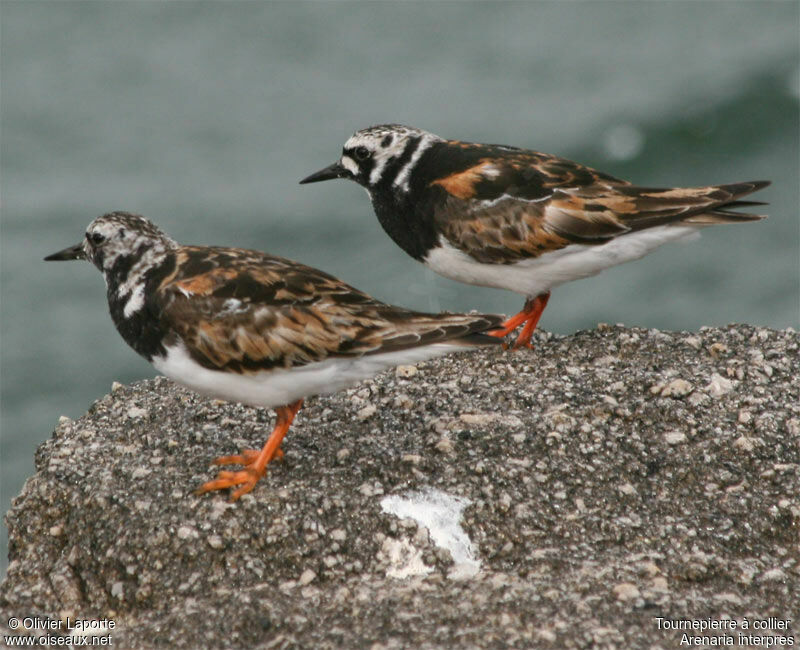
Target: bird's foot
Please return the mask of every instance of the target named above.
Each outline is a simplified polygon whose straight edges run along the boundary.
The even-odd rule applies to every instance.
[[[522,348],[533,349],[531,339],[543,311],[546,306],[551,292],[546,292],[526,301],[523,310],[500,325],[500,329],[490,332],[489,335],[499,337],[504,337],[524,323],[523,328],[514,344],[512,349],[518,349]],[[504,348],[508,349],[509,345],[504,343]]]
[[[244,468],[238,471],[220,471],[216,479],[205,483],[196,490],[195,494],[199,495],[210,491],[219,490],[240,485],[240,487],[231,494],[230,500],[235,501],[253,489],[258,481],[266,474],[266,467],[271,460],[282,459],[285,453],[278,447],[270,458],[266,458],[266,463],[259,459],[263,456],[263,450],[246,449],[237,455],[225,456],[215,459],[212,464],[219,465],[239,464]]]
[[[219,465],[238,464],[244,467],[238,471],[220,471],[216,479],[205,483],[194,491],[198,495],[208,492],[236,486],[240,486],[231,495],[230,500],[235,501],[253,489],[258,481],[265,475],[267,466],[272,460],[283,458],[283,453],[280,447],[282,440],[289,428],[296,414],[303,404],[301,399],[289,405],[276,408],[277,418],[275,427],[262,450],[245,449],[239,454],[217,458],[213,463]]]

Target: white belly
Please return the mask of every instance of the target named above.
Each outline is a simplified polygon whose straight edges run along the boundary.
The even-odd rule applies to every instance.
[[[155,357],[152,362],[157,370],[171,379],[197,392],[211,397],[263,407],[275,407],[289,404],[299,399],[316,394],[332,393],[371,377],[386,369],[400,364],[413,363],[470,347],[453,343],[438,343],[400,351],[353,358],[334,358],[288,370],[278,369],[248,374],[240,374],[207,369],[193,361],[182,344],[169,348],[166,357]]]
[[[448,278],[470,284],[510,290],[528,297],[532,297],[568,282],[597,274],[606,269],[642,257],[663,244],[697,236],[698,226],[675,226],[656,227],[633,233],[619,236],[605,244],[595,246],[572,244],[562,249],[544,254],[537,258],[526,259],[509,265],[480,263],[441,237],[440,246],[431,250],[423,262],[430,268]]]

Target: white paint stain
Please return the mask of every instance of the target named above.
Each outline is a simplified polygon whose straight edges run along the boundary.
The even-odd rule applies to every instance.
[[[415,547],[406,539],[395,540],[387,538],[384,542],[382,549],[383,554],[390,564],[386,572],[388,577],[399,579],[404,579],[416,576],[425,575],[431,572],[432,568],[424,563],[421,550]]]
[[[471,502],[468,498],[454,496],[433,488],[428,488],[422,491],[409,493],[405,495],[388,495],[380,502],[383,511],[401,518],[412,518],[427,529],[432,540],[436,545],[449,551],[456,566],[452,572],[455,577],[466,577],[474,575],[480,570],[480,562],[470,539],[460,524],[462,512]]]

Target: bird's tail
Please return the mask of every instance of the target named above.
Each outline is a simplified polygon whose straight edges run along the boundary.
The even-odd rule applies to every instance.
[[[457,347],[491,345],[502,343],[500,339],[490,336],[488,332],[498,329],[504,318],[499,315],[474,313],[470,314],[445,312],[436,314],[408,311],[405,314],[405,323],[395,314],[392,331],[383,333],[379,352],[387,352],[434,344]]]
[[[748,221],[755,221],[764,219],[766,215],[735,211],[741,208],[750,208],[756,206],[768,205],[766,202],[743,200],[739,200],[739,197],[746,196],[769,185],[771,181],[753,181],[708,187],[709,194],[716,192],[729,195],[731,199],[720,203],[712,209],[681,220],[685,223],[701,225],[711,225],[725,223],[732,223]]]
[[[700,226],[761,220],[765,215],[736,211],[741,208],[763,205],[762,202],[749,201],[742,198],[769,185],[770,181],[752,181],[739,183],[689,188],[652,188],[636,186],[622,186],[614,187],[614,191],[621,200],[621,206],[618,211],[618,217],[630,232],[667,224]]]

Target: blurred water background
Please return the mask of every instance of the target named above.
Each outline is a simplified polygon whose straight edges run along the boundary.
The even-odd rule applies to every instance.
[[[77,418],[116,381],[129,382],[154,375],[153,369],[124,344],[109,320],[101,275],[88,264],[45,264],[41,257],[78,241],[90,219],[115,208],[144,213],[183,243],[237,245],[263,249],[320,267],[385,300],[424,310],[481,310],[514,313],[523,301],[513,293],[469,287],[440,278],[405,256],[380,229],[362,189],[344,180],[300,187],[298,180],[335,160],[351,132],[375,123],[405,122],[450,138],[519,145],[566,156],[645,185],[704,184],[768,178],[774,184],[754,198],[770,201],[767,222],[709,229],[698,242],[666,247],[643,260],[556,290],[540,325],[563,334],[605,322],[680,330],[739,321],[778,328],[798,325],[798,167],[799,23],[797,2],[80,2],[64,1],[2,2],[0,45],[2,344],[2,512],[32,471],[34,448],[49,436],[61,414]]]

